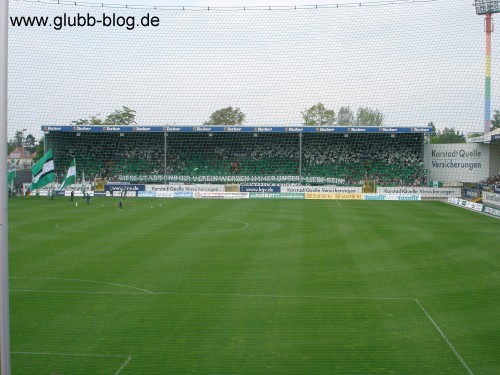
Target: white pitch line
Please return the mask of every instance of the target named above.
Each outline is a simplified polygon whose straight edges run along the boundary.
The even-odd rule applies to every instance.
[[[62,224],[56,224],[55,227],[57,229],[64,231],[78,233],[90,233],[86,231],[85,231],[70,229],[64,228],[60,226]]]
[[[114,375],[119,375],[123,369],[127,366],[131,359],[131,356],[129,356],[119,369],[116,371]]]
[[[130,286],[124,284],[114,283],[106,283],[110,285],[122,287],[134,289],[144,292],[148,294],[153,294],[155,293],[148,290],[136,287]]]
[[[149,291],[145,291],[148,293],[114,292],[93,292],[71,291],[26,290],[14,290],[11,292],[28,292],[51,293],[84,294],[110,294],[133,295],[165,295],[184,296],[202,296],[206,297],[213,296],[260,298],[301,299],[319,299],[342,300],[404,300],[416,302],[419,307],[455,355],[469,375],[475,375],[463,358],[445,334],[419,300],[415,298],[403,297],[381,297],[331,296],[295,295],[252,294],[230,293],[192,293],[160,292],[157,293]],[[103,355],[81,354],[47,353],[23,352],[11,352],[14,354],[49,355],[72,356],[109,357],[126,357],[123,355]],[[114,375],[118,375],[127,365],[131,361],[130,355]],[[143,290],[138,288],[135,289]]]
[[[418,299],[414,299],[414,300],[418,305],[435,328],[453,352],[458,360],[459,360],[468,373],[470,375],[475,375],[462,357],[452,344],[445,334],[444,333],[431,316],[423,306]]]
[[[132,358],[131,356],[121,355],[110,355],[98,354],[76,353],[66,353],[44,352],[37,352],[13,351],[12,354],[30,355],[47,356],[53,356],[76,357],[81,357],[104,358],[126,358],[124,362],[115,372],[114,375],[119,375],[124,368],[128,365]]]
[[[44,293],[86,295],[98,294],[115,295],[138,295],[142,296],[146,295],[163,296],[174,296],[197,297],[231,297],[254,298],[296,299],[344,300],[369,300],[397,300],[415,301],[415,298],[401,297],[369,297],[347,296],[331,296],[309,295],[285,295],[263,294],[226,293],[190,293],[168,292],[151,292],[145,293],[102,291],[80,291],[48,290],[24,289],[11,289],[11,292],[30,293]]]
[[[9,278],[16,279],[20,279],[43,280],[53,280],[72,281],[84,283],[88,283],[103,284],[122,287],[132,289],[138,290],[144,293],[149,294],[154,294],[154,293],[148,290],[128,285],[116,283],[107,282],[92,280],[77,279],[67,278],[60,278],[38,277],[20,277],[12,276]]]
[[[396,297],[369,297],[347,296],[329,296],[307,295],[284,295],[262,294],[254,294],[232,293],[201,293],[195,294],[173,293],[165,293],[168,294],[180,295],[193,296],[208,296],[206,297],[215,296],[228,297],[263,298],[292,299],[319,299],[342,300],[407,300],[412,301],[412,298]],[[164,293],[162,293],[155,293],[160,295]]]
[[[336,201],[337,205],[340,205],[338,206],[342,207],[341,203],[337,200]]]
[[[12,351],[12,354],[32,355],[47,356],[55,356],[82,357],[111,358],[131,358],[129,357],[131,356],[115,354],[117,355],[109,354],[100,354],[78,353],[67,353],[45,352],[36,352],[16,351]]]
[[[81,291],[49,290],[25,289],[11,289],[10,292],[31,293],[40,293],[51,294],[49,293],[58,294],[84,295],[143,295],[141,296],[148,295],[152,295],[157,293],[149,292],[150,293],[129,292],[115,292],[111,291],[107,292],[103,291]]]

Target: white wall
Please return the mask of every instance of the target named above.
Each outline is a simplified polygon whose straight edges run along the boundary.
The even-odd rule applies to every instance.
[[[424,144],[424,163],[426,168],[430,170],[430,181],[455,182],[478,182],[486,177],[490,176],[490,148],[488,144],[471,143],[467,144]]]

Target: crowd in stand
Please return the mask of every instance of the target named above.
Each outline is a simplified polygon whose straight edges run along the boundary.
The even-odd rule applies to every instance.
[[[348,184],[358,184],[367,179],[372,180],[379,185],[421,185],[426,183],[426,178],[421,145],[409,136],[402,136],[391,138],[385,136],[369,142],[362,136],[352,136],[342,139],[337,137],[337,142],[332,142],[323,138],[314,137],[304,143],[304,159],[307,166],[306,173],[330,170],[341,174],[340,178],[344,178]]]
[[[497,174],[492,176],[491,176],[479,182],[482,184],[487,185],[499,185],[500,187],[500,173]]]
[[[336,178],[348,184],[360,184],[365,180],[372,180],[379,185],[424,185],[427,181],[423,161],[422,142],[413,135],[378,135],[369,140],[366,135],[318,134],[304,134],[301,143],[297,134],[226,134],[222,133],[206,134],[169,134],[168,138],[161,133],[147,133],[139,135],[97,134],[87,134],[77,137],[72,133],[56,135],[51,141],[56,168],[66,168],[74,157],[77,161],[78,169],[91,178],[105,178],[110,181],[119,179],[123,175],[145,176],[150,175],[214,176],[233,175],[271,175],[275,176],[294,175]]]
[[[163,139],[150,134],[139,142],[131,137],[121,137],[117,134],[87,134],[76,138],[73,133],[60,135],[53,142],[52,146],[56,169],[67,167],[73,158],[77,161],[77,169],[84,172],[90,178],[106,178],[111,181],[118,180],[118,176],[123,173],[150,174],[163,173],[164,160],[163,155]]]

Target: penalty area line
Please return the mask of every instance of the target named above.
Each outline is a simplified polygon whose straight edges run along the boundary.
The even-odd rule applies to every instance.
[[[57,280],[73,282],[88,283],[98,284],[102,284],[121,287],[123,288],[127,288],[140,291],[146,294],[155,294],[148,290],[133,286],[124,284],[108,282],[93,280],[75,279],[69,278],[45,277],[23,277],[11,276],[10,279],[21,279],[44,280]],[[20,291],[35,291],[33,290],[17,290]],[[49,291],[52,292],[54,291]]]
[[[66,353],[44,352],[33,352],[17,351],[13,351],[12,354],[28,355],[45,356],[52,356],[75,357],[80,357],[103,358],[125,358],[125,361],[121,365],[114,373],[114,375],[119,375],[123,370],[130,362],[132,358],[131,356],[123,355],[90,354],[86,353]]]
[[[116,372],[115,371],[114,375],[119,375],[121,372],[128,364],[131,360],[131,358],[133,357],[129,356]]]
[[[418,299],[414,299],[414,300],[429,320],[452,351],[465,369],[469,375],[474,375],[474,374],[463,358],[452,344],[448,338],[441,329],[428,312],[420,302]]]

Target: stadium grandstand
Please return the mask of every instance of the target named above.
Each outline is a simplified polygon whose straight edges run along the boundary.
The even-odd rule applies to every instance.
[[[404,128],[328,127],[316,128],[298,127],[276,128],[226,127],[65,127],[49,127],[44,127],[47,149],[52,148],[56,173],[62,175],[73,159],[78,160],[79,169],[91,178],[103,178],[109,181],[125,181],[133,183],[164,182],[209,182],[216,183],[233,182],[290,183],[351,185],[362,185],[364,180],[370,180],[381,186],[426,186],[428,179],[423,160],[423,149],[425,134],[429,134],[430,128]]]

